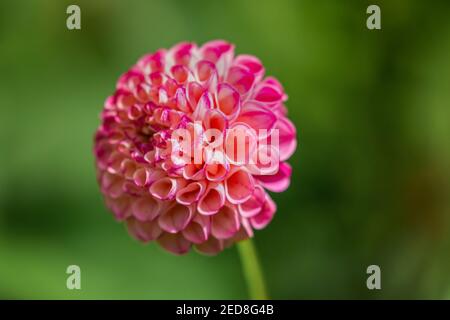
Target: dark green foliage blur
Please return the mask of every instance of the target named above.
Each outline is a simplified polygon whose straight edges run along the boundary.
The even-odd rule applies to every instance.
[[[267,280],[271,297],[280,299],[325,298],[427,298],[450,299],[450,6],[448,1],[252,1],[110,1],[5,0],[0,5],[0,298],[63,299],[248,298],[235,247],[211,258],[193,252],[183,257],[172,256],[152,244],[144,246],[129,237],[123,225],[115,222],[104,206],[96,181],[92,151],[92,139],[105,98],[113,92],[116,79],[143,54],[187,40],[202,43],[219,37],[235,43],[237,53],[251,53],[261,58],[268,73],[281,80],[289,96],[289,115],[298,128],[299,148],[290,161],[293,167],[292,183],[288,191],[273,196],[279,208],[274,220],[265,230],[257,232],[255,241]],[[373,2],[381,6],[382,31],[371,31],[366,28],[366,7]],[[372,264],[380,265],[382,274],[382,290],[369,291],[366,287],[366,267]],[[70,3],[81,6],[81,30],[69,31],[66,27],[66,8]],[[81,266],[81,291],[66,290],[66,267],[72,264]]]

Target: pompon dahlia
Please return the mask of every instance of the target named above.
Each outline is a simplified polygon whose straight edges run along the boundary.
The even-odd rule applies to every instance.
[[[101,116],[102,122],[96,133],[94,149],[98,179],[106,204],[118,220],[125,222],[131,235],[143,242],[156,241],[164,248],[172,253],[181,254],[188,252],[192,246],[202,253],[215,254],[237,241],[253,236],[253,229],[263,229],[273,218],[277,207],[266,191],[283,192],[290,183],[291,167],[285,162],[296,149],[296,129],[287,118],[285,103],[287,97],[280,83],[273,77],[264,77],[264,67],[258,58],[248,55],[234,56],[234,46],[222,40],[215,40],[198,47],[192,43],[181,43],[168,50],[162,49],[144,56],[128,71],[119,78],[114,94],[106,100]]]

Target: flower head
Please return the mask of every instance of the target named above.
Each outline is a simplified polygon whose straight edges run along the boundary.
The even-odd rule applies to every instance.
[[[131,235],[142,242],[157,241],[164,249],[177,254],[187,253],[192,246],[202,253],[215,254],[237,241],[253,236],[254,229],[263,229],[273,218],[277,207],[266,191],[281,192],[288,187],[292,168],[285,162],[296,149],[296,129],[288,117],[284,102],[288,99],[280,83],[274,77],[264,77],[264,67],[258,58],[248,55],[234,55],[234,46],[222,40],[215,40],[198,47],[192,43],[181,43],[168,50],[162,49],[144,56],[128,71],[119,78],[114,94],[106,100],[101,116],[102,122],[96,133],[94,150],[99,184],[107,205],[117,220],[125,222]]]

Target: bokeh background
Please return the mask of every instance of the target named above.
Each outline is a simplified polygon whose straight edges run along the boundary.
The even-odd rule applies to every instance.
[[[403,298],[450,299],[450,7],[448,1],[263,1],[259,0],[195,1],[17,1],[7,0],[0,3],[0,298],[113,299],[215,299],[248,298],[236,250],[232,248],[213,258],[192,252],[184,257],[171,256],[153,244],[144,246],[130,238],[122,225],[115,222],[104,206],[95,179],[92,140],[104,99],[113,92],[116,79],[143,54],[185,40],[201,43],[221,37],[236,44],[237,53],[251,53],[261,58],[268,72],[280,79],[289,95],[289,115],[298,128],[299,148],[290,162],[294,169],[291,186],[287,192],[273,195],[279,209],[273,222],[255,238],[271,297],[279,299],[323,298],[328,299],[380,299]],[[382,31],[371,31],[366,28],[366,6],[375,3],[381,7]],[[380,265],[382,274],[382,290],[369,291],[366,287],[366,267],[372,264]],[[81,266],[82,291],[66,290],[66,269],[71,263]],[[66,27],[66,8],[70,3],[81,6],[81,31],[69,31]]]

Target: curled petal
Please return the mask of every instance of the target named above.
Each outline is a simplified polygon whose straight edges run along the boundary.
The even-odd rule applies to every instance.
[[[134,105],[129,108],[128,113],[128,118],[131,120],[136,120],[140,118],[143,114],[143,111],[141,106],[137,104]]]
[[[166,250],[172,253],[179,255],[184,254],[188,252],[191,246],[191,242],[190,242],[180,233],[172,234],[174,233],[168,233],[164,232],[157,240],[158,244]]]
[[[237,169],[229,176],[225,182],[226,197],[228,201],[234,204],[238,204],[246,202],[251,196],[254,190],[255,186],[253,178],[251,174],[246,171],[242,169]]]
[[[197,80],[201,83],[207,83],[217,72],[215,65],[215,64],[209,61],[205,60],[200,60],[202,61],[199,61],[196,67],[196,76]]]
[[[254,74],[249,71],[245,68],[238,66],[234,66],[236,67],[231,67],[228,73],[227,78],[227,82],[231,84],[241,95],[246,95],[252,88],[255,82],[255,78]]]
[[[240,110],[240,96],[238,92],[231,86],[225,83],[220,83],[217,88],[216,99],[216,103],[219,110],[224,114],[227,119],[231,120],[235,118],[238,114]]]
[[[141,71],[142,70],[145,74],[149,74],[153,72],[159,72],[164,70],[164,64],[165,50],[158,50],[158,51],[152,54],[150,54],[146,55],[139,60],[137,64],[137,65]]]
[[[206,189],[206,182],[202,181],[198,181],[200,182],[193,182],[189,184],[185,187],[177,192],[176,197],[177,202],[184,205],[190,205],[198,201],[205,191]]]
[[[177,83],[182,84],[189,80],[190,72],[188,68],[182,65],[176,65],[171,68],[171,73],[174,78],[177,82]]]
[[[183,177],[188,180],[196,180],[196,181],[204,179],[204,174],[203,163],[202,165],[192,164],[187,164],[183,169]]]
[[[221,181],[225,178],[228,173],[230,169],[229,163],[225,162],[213,162],[205,165],[205,174],[206,178],[210,181],[216,182]]]
[[[101,180],[101,182],[102,192],[108,195],[109,197],[114,198],[119,198],[124,193],[123,191],[123,187],[124,181],[122,177],[115,175],[110,174],[106,172],[103,176]]]
[[[242,203],[238,205],[238,210],[241,216],[245,218],[249,218],[254,216],[258,214],[261,210],[264,204],[265,200],[266,194],[262,187],[258,185],[257,185],[252,195],[247,201]]]
[[[178,88],[175,95],[176,97],[176,105],[179,110],[183,112],[191,112],[190,106],[188,103],[185,90],[184,88]]]
[[[241,239],[246,239],[250,237],[253,237],[254,234],[253,229],[249,220],[249,219],[242,217],[241,220],[241,226],[240,230],[236,236],[241,237]]]
[[[223,54],[226,54],[234,50],[234,46],[231,44],[223,40],[216,40],[205,43],[200,50],[202,55],[203,55],[204,59],[208,60],[214,63],[216,63]]]
[[[184,237],[191,242],[196,244],[200,244],[207,241],[210,230],[210,217],[197,214],[195,217],[189,224],[182,232]]]
[[[270,191],[275,192],[283,192],[289,187],[291,174],[292,174],[292,168],[287,162],[283,162],[279,164],[279,169],[277,173],[273,175],[259,176],[255,176],[263,186]]]
[[[211,217],[211,231],[212,235],[218,239],[227,239],[233,236],[239,229],[240,225],[239,216],[235,208],[230,206],[223,206],[216,214]]]
[[[124,193],[137,197],[139,197],[143,196],[146,192],[148,190],[145,190],[145,189],[135,185],[134,183],[129,181],[125,181],[122,187]]]
[[[192,43],[184,42],[179,44],[172,48],[170,53],[175,64],[179,64],[181,65],[188,66],[191,59],[192,53],[196,48],[196,45]]]
[[[257,147],[257,143],[258,139],[257,132],[247,124],[239,122],[235,122],[226,132],[225,145],[225,149],[227,160],[230,163],[237,166],[241,166],[249,163],[251,159],[251,155],[255,153]]]
[[[246,169],[247,168],[251,174],[264,176],[267,175],[272,175],[277,173],[279,169],[280,158],[279,153],[279,146],[275,144],[267,144],[259,143],[255,152],[251,154],[251,162],[246,165]]]
[[[162,229],[167,232],[172,233],[176,233],[184,229],[190,221],[192,217],[192,210],[190,207],[183,205],[177,203],[161,214],[158,219],[159,224]]]
[[[220,131],[221,132],[225,132],[225,131],[228,127],[228,121],[224,114],[216,109],[212,109],[207,111],[204,120],[204,124],[206,129],[216,129]]]
[[[160,206],[156,199],[150,196],[142,197],[136,200],[132,204],[132,211],[135,218],[141,221],[149,221],[155,219],[159,214]]]
[[[122,172],[122,163],[124,159],[124,157],[121,153],[117,152],[113,152],[108,159],[108,162],[107,171],[112,174],[121,174]]]
[[[276,206],[272,199],[267,195],[266,196],[266,200],[262,209],[259,214],[251,218],[250,219],[251,225],[252,225],[254,229],[263,229],[269,224],[273,217],[276,211]]]
[[[263,66],[260,60],[254,56],[250,55],[244,55],[244,54],[236,57],[234,61],[235,66],[236,65],[245,66],[249,71],[255,75],[255,78],[256,82],[259,82],[263,76],[265,71]]]
[[[175,196],[177,191],[183,187],[184,182],[180,179],[166,177],[160,179],[156,181],[151,185],[149,190],[152,195],[157,199],[162,200],[172,200]]]
[[[275,129],[279,130],[279,149],[280,161],[284,161],[291,157],[294,152],[295,152],[297,145],[296,135],[296,131],[295,127],[292,122],[285,117],[280,117],[275,125]]]
[[[157,222],[158,221],[147,221],[143,222],[133,218],[129,218],[126,222],[127,222],[127,227],[130,234],[136,239],[145,243],[157,239],[161,235],[162,231]]]
[[[255,89],[254,100],[262,102],[268,105],[274,105],[281,101],[284,97],[284,93],[281,91],[279,91],[277,87],[272,85],[267,84],[263,84],[265,85],[259,86]]]
[[[187,86],[187,96],[188,102],[192,109],[196,107],[199,101],[205,90],[204,90],[202,85],[196,82],[189,82]]]
[[[245,123],[255,130],[260,138],[265,138],[274,127],[277,119],[276,115],[272,111],[265,107],[260,103],[252,101],[246,103],[243,107],[241,112],[235,121]]]
[[[254,233],[253,234],[253,229],[248,219],[242,218],[241,221],[241,226],[239,230],[231,237],[227,239],[224,239],[224,247],[229,247],[235,243],[241,241],[242,241],[251,237],[253,237]]]
[[[122,196],[119,198],[108,198],[110,197],[105,198],[106,206],[113,212],[116,219],[120,221],[129,218],[132,214],[130,207],[130,198],[127,196]]]
[[[204,242],[200,244],[195,245],[196,250],[201,253],[208,255],[215,255],[223,250],[224,246],[223,240],[219,240],[211,236],[210,236],[207,241]]]
[[[200,199],[198,203],[197,208],[198,212],[204,215],[212,215],[216,213],[224,206],[225,202],[225,192],[224,188],[222,184],[217,184],[215,185],[209,185],[204,195]]]
[[[264,83],[272,86],[276,87],[279,92],[283,92],[284,94],[284,89],[281,84],[276,78],[272,77],[268,77],[264,79]],[[287,98],[286,94],[284,98],[287,99]]]
[[[139,84],[144,81],[144,76],[139,70],[135,68],[136,69],[132,69],[121,76],[118,81],[116,87],[118,89],[128,90],[132,90],[134,88]]]
[[[145,168],[140,168],[134,172],[133,179],[136,185],[139,186],[148,186],[150,181],[150,175],[151,173],[149,169]]]
[[[213,104],[212,99],[210,93],[205,92],[201,97],[198,103],[192,116],[194,119],[199,120],[204,119],[207,111],[211,109],[212,109]]]
[[[152,183],[161,178],[165,175],[163,171],[146,168],[139,168],[139,169],[135,171],[133,177],[134,183],[138,186],[150,186]]]
[[[234,46],[226,41],[220,40],[216,40],[204,44],[200,50],[200,52],[204,59],[215,63],[219,77],[222,78],[224,77],[233,59],[234,55]]]

